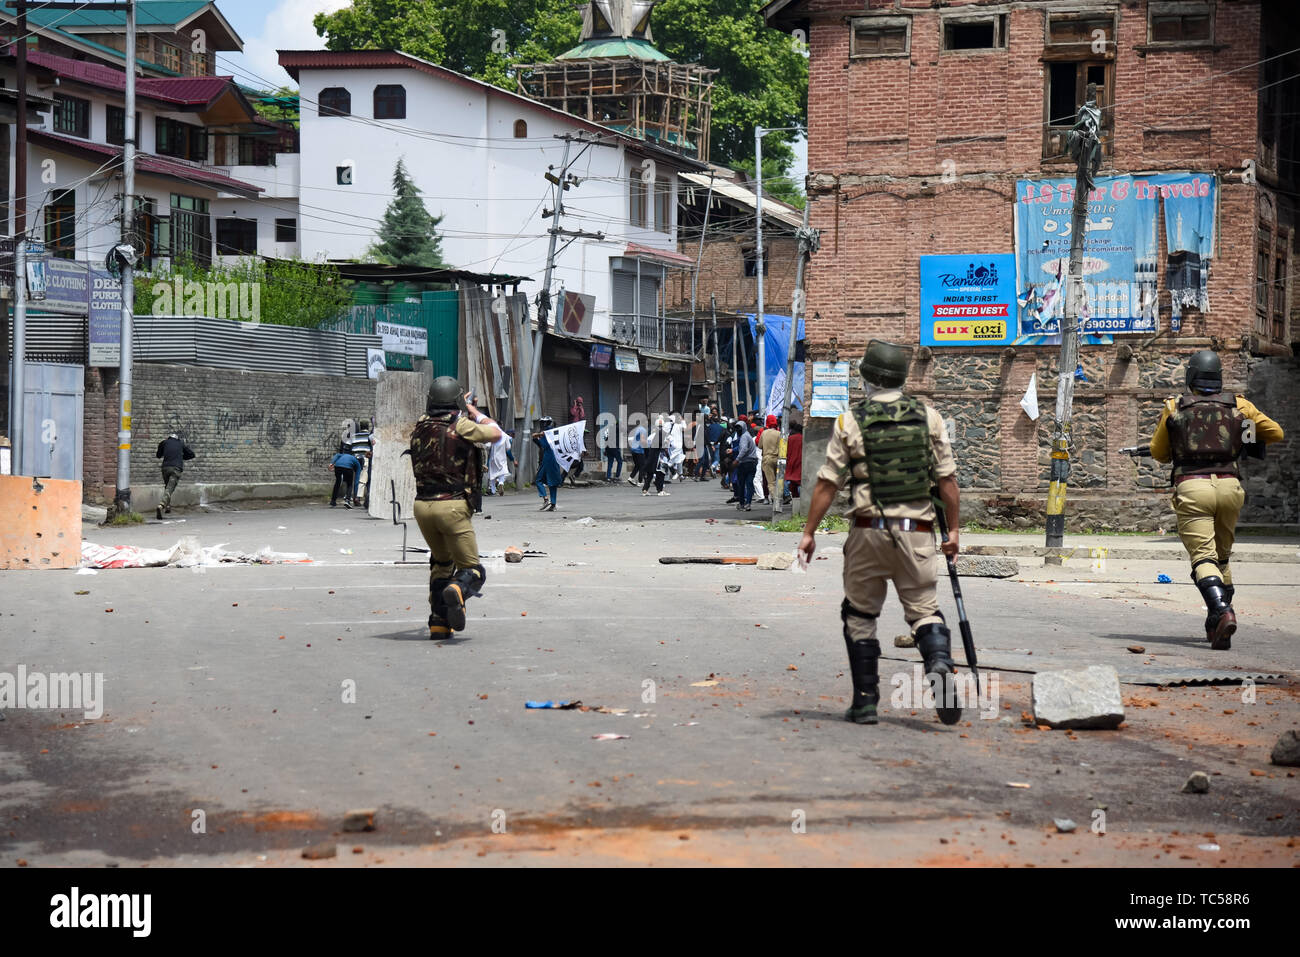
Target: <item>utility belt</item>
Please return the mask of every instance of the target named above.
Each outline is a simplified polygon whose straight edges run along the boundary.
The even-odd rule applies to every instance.
[[[908,532],[915,531],[928,533],[933,531],[933,522],[904,518],[861,517],[856,519],[854,523],[856,527],[879,529],[891,529]]]
[[[481,511],[481,488],[466,489],[462,486],[453,486],[432,483],[418,486],[416,500],[429,501],[445,501],[459,499],[464,499],[471,507],[472,511],[476,513]]]
[[[1174,480],[1175,485],[1188,480],[1197,479],[1226,478],[1239,478],[1238,474],[1234,472],[1206,472],[1204,473],[1194,473],[1181,475]]]

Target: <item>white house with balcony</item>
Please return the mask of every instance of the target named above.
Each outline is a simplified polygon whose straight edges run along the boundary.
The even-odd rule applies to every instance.
[[[410,55],[393,51],[281,51],[279,61],[300,87],[299,241],[302,258],[324,260],[365,259],[393,193],[393,171],[402,158],[432,215],[443,217],[438,229],[445,261],[458,268],[531,277],[521,288],[531,295],[542,286],[552,222],[566,230],[601,234],[603,238],[559,236],[552,287],[595,297],[592,334],[652,348],[662,343],[664,293],[670,271],[695,265],[676,250],[677,174],[707,169],[705,164]],[[601,141],[569,144],[569,172],[578,179],[563,195],[563,215],[551,220],[551,185],[544,176],[560,171],[566,148],[562,135]]]

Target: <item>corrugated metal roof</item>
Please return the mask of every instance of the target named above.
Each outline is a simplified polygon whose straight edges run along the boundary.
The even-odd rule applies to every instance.
[[[661,249],[630,242],[625,249],[624,256],[632,258],[652,258],[662,260],[677,267],[694,267],[696,261],[691,257],[674,251]]]
[[[757,207],[757,197],[754,191],[730,181],[714,177],[712,183],[714,195],[723,197],[756,211]],[[770,219],[797,229],[802,227],[802,213],[782,202],[772,199],[765,195],[763,202],[763,212],[765,220]],[[707,189],[711,183],[708,175],[682,172],[678,175],[690,184]]]
[[[643,38],[606,38],[588,40],[558,56],[556,60],[621,59],[631,59],[656,62],[667,62],[671,59]]]
[[[250,198],[256,198],[262,191],[260,187],[237,180],[208,168],[190,165],[153,154],[136,153],[136,172],[161,176],[237,194]],[[101,144],[53,133],[31,130],[28,134],[29,142],[64,151],[102,156],[120,156],[123,150],[119,147]]]
[[[137,95],[170,103],[193,106],[205,106],[227,91],[240,95],[232,76],[202,76],[198,77],[137,78]],[[125,91],[125,72],[103,64],[75,59],[32,49],[27,56],[30,63],[53,70],[61,77],[78,82],[114,91]]]

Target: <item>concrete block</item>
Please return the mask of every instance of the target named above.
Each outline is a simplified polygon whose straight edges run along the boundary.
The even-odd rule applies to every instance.
[[[1032,684],[1033,713],[1036,723],[1063,729],[1113,729],[1123,722],[1125,716],[1117,671],[1112,666],[1092,666],[1079,670],[1046,671],[1035,674]]]

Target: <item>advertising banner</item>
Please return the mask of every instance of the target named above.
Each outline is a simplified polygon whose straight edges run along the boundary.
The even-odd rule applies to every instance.
[[[1011,344],[1017,334],[1015,256],[1011,254],[933,255],[920,257],[920,341],[923,346],[995,346]]]
[[[91,267],[90,272],[90,286],[88,308],[88,364],[92,366],[116,367],[120,365],[122,308],[122,288],[120,280],[113,278],[106,269]]]
[[[1083,342],[1110,342],[1112,334],[1155,334],[1158,326],[1158,203],[1165,202],[1170,254],[1168,287],[1175,292],[1178,303],[1209,309],[1204,285],[1214,248],[1217,184],[1214,174],[1180,172],[1098,178],[1088,200],[1087,234],[1083,252],[1084,305],[1080,313]],[[1045,344],[1059,340],[1060,321],[1063,316],[1072,227],[1074,179],[1018,180],[1015,216],[1017,286],[1021,308],[1018,344]]]

